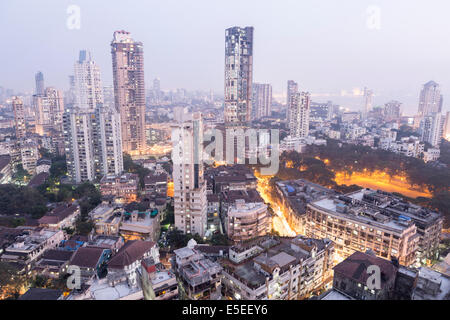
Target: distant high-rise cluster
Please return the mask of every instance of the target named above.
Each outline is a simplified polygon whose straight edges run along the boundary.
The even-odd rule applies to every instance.
[[[226,126],[245,126],[251,121],[252,105],[252,90],[253,68],[253,27],[233,27],[226,30],[225,35],[225,104],[224,117]]]
[[[145,94],[144,71],[144,63],[143,44],[132,39],[130,33],[125,31],[115,31],[111,45],[112,51],[113,73],[115,100],[115,105],[121,116],[122,144],[123,151],[129,153],[138,153],[144,151],[146,146],[145,129]]]

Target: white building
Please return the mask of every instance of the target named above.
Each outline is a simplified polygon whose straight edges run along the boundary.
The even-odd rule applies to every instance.
[[[103,105],[103,94],[99,68],[91,58],[90,52],[80,51],[80,59],[75,65],[75,105],[67,109],[63,117],[65,145],[69,175],[75,182],[98,180],[107,175],[119,175],[123,170],[122,142],[120,122],[120,113],[109,103],[107,107]]]
[[[443,125],[442,116],[440,113],[434,113],[434,114],[426,116],[421,120],[420,125],[421,140],[429,143],[433,146],[437,146],[441,143]]]
[[[207,199],[206,182],[203,176],[203,125],[202,118],[200,113],[194,113],[191,120],[172,126],[172,138],[173,148],[172,152],[173,166],[175,226],[184,233],[198,234],[204,237],[207,227]]]
[[[75,63],[74,68],[75,94],[75,103],[78,108],[85,110],[94,110],[99,104],[103,104],[103,93],[100,70],[96,63],[92,59],[91,53],[86,51],[80,51],[79,60]]]
[[[310,103],[310,94],[306,92],[297,93],[293,94],[290,100],[289,110],[290,114],[289,119],[289,125],[290,135],[293,137],[307,137],[309,133],[309,125]]]

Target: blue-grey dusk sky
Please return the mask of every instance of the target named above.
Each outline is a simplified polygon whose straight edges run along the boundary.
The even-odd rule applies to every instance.
[[[79,49],[90,50],[101,69],[104,85],[112,84],[110,42],[114,31],[123,29],[131,32],[134,39],[144,43],[146,88],[151,88],[153,78],[160,77],[162,90],[181,88],[210,90],[223,93],[224,29],[235,25],[255,27],[254,42],[254,82],[271,82],[276,96],[285,91],[287,79],[297,80],[302,90],[313,92],[316,101],[332,100],[352,107],[363,102],[359,98],[347,98],[341,94],[344,89],[350,94],[354,88],[368,87],[375,91],[375,104],[382,104],[391,99],[402,101],[407,114],[415,113],[421,85],[430,80],[440,83],[444,96],[444,109],[450,110],[450,1],[446,0],[319,0],[125,0],[0,0],[0,26],[2,30],[2,47],[0,51],[0,86],[20,91],[34,91],[34,72],[43,71],[47,85],[66,89]],[[81,29],[71,30],[67,26],[67,7],[77,5],[81,10]],[[372,5],[379,9],[379,25],[372,14],[366,10]]]

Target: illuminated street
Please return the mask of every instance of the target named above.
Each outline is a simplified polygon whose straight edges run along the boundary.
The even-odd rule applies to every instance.
[[[255,171],[255,175],[258,180],[258,185],[257,189],[264,201],[270,205],[276,215],[272,220],[272,226],[274,230],[280,234],[280,236],[288,236],[292,237],[297,235],[290,227],[280,207],[272,200],[268,191],[270,188],[269,183],[271,176],[261,176]]]

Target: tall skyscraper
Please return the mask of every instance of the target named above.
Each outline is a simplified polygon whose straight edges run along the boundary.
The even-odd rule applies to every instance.
[[[80,58],[75,65],[74,87],[75,91],[75,103],[67,107],[64,116],[65,149],[67,157],[68,174],[74,182],[92,181],[101,179],[105,175],[117,175],[123,171],[122,145],[120,123],[120,115],[113,104],[104,104],[103,91],[100,72],[99,68],[88,53],[81,51]]]
[[[206,183],[203,172],[203,125],[201,113],[194,113],[191,120],[187,120],[172,127],[172,135],[173,151],[172,155],[173,165],[175,226],[184,233],[198,234],[203,237],[206,233],[207,219],[207,210]]]
[[[440,85],[433,81],[428,81],[423,87],[420,94],[418,112],[420,116],[427,116],[434,113],[441,113],[442,110],[443,98],[440,91]]]
[[[290,123],[289,121],[290,136],[294,138],[301,138],[309,136],[309,127],[310,105],[311,101],[310,97],[310,93],[306,92],[298,92],[291,97],[289,109],[290,113]]]
[[[146,146],[145,129],[145,94],[144,71],[144,65],[143,44],[132,39],[129,32],[123,31],[116,31],[111,45],[112,51],[113,73],[115,100],[116,109],[120,112],[122,136],[122,147],[124,152],[133,153],[143,152]]]
[[[270,84],[266,84],[254,83],[253,86],[252,110],[252,120],[258,119],[270,116],[272,111],[271,112],[272,104],[272,87]]]
[[[26,134],[26,128],[25,117],[23,100],[16,96],[12,98],[12,104],[14,113],[16,138],[21,139],[25,138]]]
[[[39,71],[40,72],[36,73],[35,78],[36,86],[36,90],[35,94],[39,96],[40,95],[44,95],[44,91],[45,87],[44,82],[44,77],[43,73]]]
[[[287,85],[286,105],[286,115],[288,125],[290,122],[290,113],[289,109],[291,104],[291,100],[294,94],[298,92],[298,83],[292,80],[288,80]]]
[[[252,88],[253,66],[253,37],[254,27],[248,27],[243,28],[239,27],[233,27],[226,30],[225,35],[225,100],[224,117],[226,126],[245,126],[250,122],[252,109]]]
[[[366,88],[364,88],[364,101],[365,101],[363,113],[364,114],[364,118],[368,118],[367,117],[372,109],[373,107],[373,91]]]

